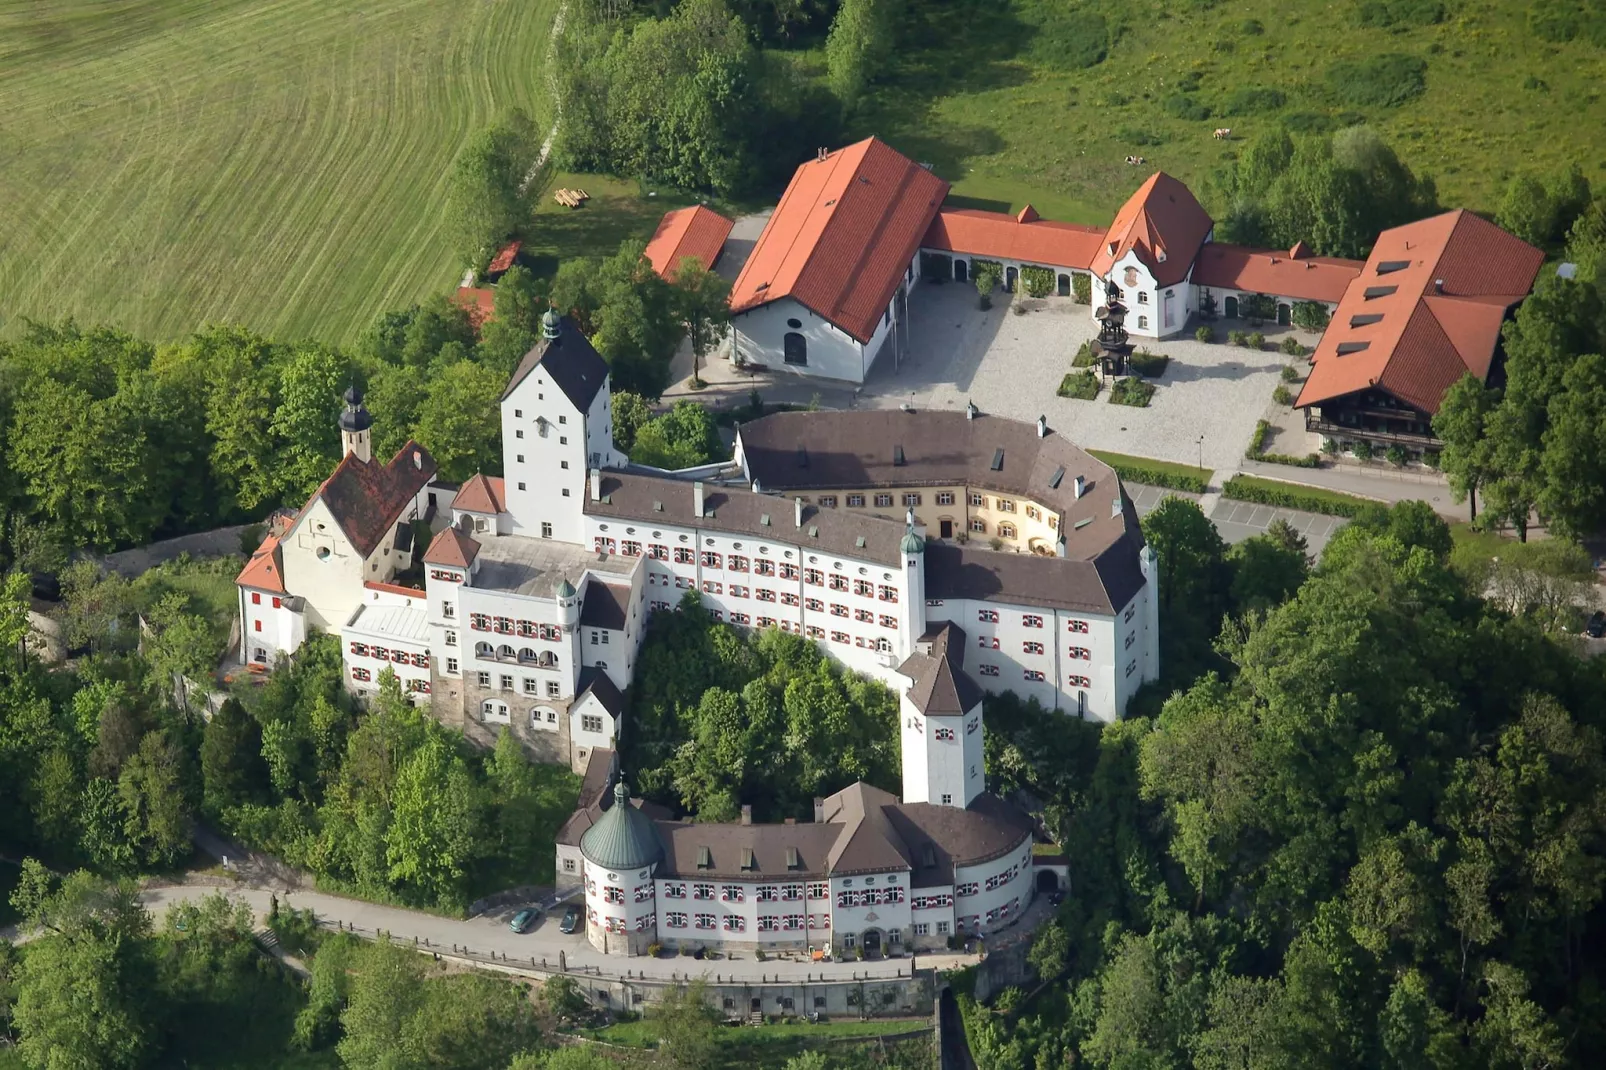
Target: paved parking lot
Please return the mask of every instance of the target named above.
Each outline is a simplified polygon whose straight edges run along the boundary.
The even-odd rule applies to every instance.
[[[1093,402],[1060,398],[1054,393],[1081,343],[1097,335],[1089,307],[1066,298],[1018,299],[1029,311],[1019,316],[1013,311],[1011,294],[996,293],[991,311],[979,311],[975,290],[970,286],[921,284],[910,294],[911,352],[897,369],[887,356],[878,361],[855,404],[891,408],[908,401],[925,408],[960,409],[973,400],[983,411],[1029,421],[1044,413],[1055,428],[1081,446],[1192,464],[1225,470],[1235,467],[1269,401],[1286,358],[1271,348],[1280,328],[1268,328],[1268,347],[1261,352],[1194,341],[1191,329],[1179,338],[1160,342],[1141,340],[1137,344],[1172,359],[1148,408],[1111,405],[1106,392]]]
[[[1264,532],[1276,518],[1283,518],[1305,537],[1311,556],[1317,557],[1335,532],[1346,523],[1346,519],[1318,514],[1221,499],[1211,511],[1210,518],[1227,543],[1234,544]],[[1140,517],[1150,512],[1168,495],[1200,501],[1199,495],[1149,486],[1127,483],[1126,488]]]

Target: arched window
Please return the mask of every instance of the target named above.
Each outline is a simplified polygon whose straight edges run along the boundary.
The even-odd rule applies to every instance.
[[[499,647],[497,651],[497,658],[511,660],[515,657],[514,649],[509,645],[504,644]]]
[[[509,718],[508,706],[504,703],[494,700],[488,699],[481,702],[481,720],[506,722]]]
[[[518,655],[518,659],[521,664],[530,664],[535,663],[538,659],[537,652],[532,648],[526,647],[520,649]]]
[[[798,332],[792,331],[786,333],[783,339],[783,355],[785,363],[796,365],[807,365],[807,344],[805,336]]]
[[[538,666],[544,668],[555,668],[557,665],[557,658],[556,654],[550,651],[544,651],[539,654]]]
[[[1148,320],[1146,316],[1138,316],[1138,325],[1139,329],[1148,329]]]
[[[494,649],[491,644],[484,642],[477,642],[475,645],[475,651],[476,657],[483,658],[490,658],[494,657]]]

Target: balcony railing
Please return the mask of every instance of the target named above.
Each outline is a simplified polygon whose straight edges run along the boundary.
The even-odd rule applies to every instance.
[[[1430,433],[1392,432],[1336,423],[1322,419],[1313,412],[1306,411],[1306,430],[1337,438],[1363,439],[1372,442],[1416,448],[1438,448],[1442,443]]]

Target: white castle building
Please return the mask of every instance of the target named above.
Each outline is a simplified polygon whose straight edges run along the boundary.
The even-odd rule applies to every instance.
[[[702,483],[634,467],[614,445],[607,365],[569,321],[549,312],[541,340],[516,369],[501,401],[505,476],[442,484],[429,453],[412,441],[385,464],[370,456],[370,419],[354,389],[341,418],[344,458],[298,513],[281,515],[239,576],[243,661],[265,667],[294,652],[313,628],[341,635],[348,689],[368,698],[387,667],[417,703],[486,744],[506,727],[537,755],[588,773],[586,796],[557,843],[559,879],[586,885],[591,941],[627,954],[654,942],[810,946],[916,945],[1000,925],[1031,901],[1031,823],[983,789],[982,688],[1014,690],[1070,715],[1113,721],[1158,669],[1157,570],[1116,473],[1049,429],[968,411],[777,413],[740,427],[732,466]],[[711,826],[656,820],[638,805],[609,807],[613,754],[647,616],[672,608],[693,589],[718,620],[803,634],[844,665],[883,680],[903,695],[903,800],[859,784],[818,803],[813,824]]]

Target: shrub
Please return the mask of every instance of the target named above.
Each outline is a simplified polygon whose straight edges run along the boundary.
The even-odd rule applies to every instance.
[[[240,551],[243,555],[252,555],[261,544],[266,532],[265,525],[258,523],[244,525],[239,536]]]
[[[1084,341],[1079,347],[1072,363],[1072,368],[1084,368],[1091,367],[1094,362],[1091,343]]]
[[[1285,406],[1291,406],[1294,400],[1294,396],[1286,384],[1279,383],[1274,391],[1273,399],[1277,404]]]
[[[1252,459],[1262,462],[1309,469],[1319,468],[1321,464],[1320,454],[1314,453],[1300,456],[1270,453],[1262,453]]]
[[[1186,121],[1202,121],[1211,118],[1212,110],[1208,105],[1201,102],[1192,94],[1184,93],[1174,93],[1164,99],[1163,106],[1166,112],[1179,119]]]
[[[1445,11],[1440,0],[1360,0],[1354,11],[1354,22],[1361,27],[1381,28],[1435,25],[1443,20]]]
[[[1363,461],[1370,460],[1374,454],[1374,450],[1371,444],[1365,441],[1357,441],[1351,444],[1350,450],[1351,454],[1357,459]]]
[[[1250,18],[1242,22],[1240,26],[1240,32],[1245,36],[1258,36],[1264,34],[1264,25],[1257,19]]]
[[[1050,268],[1026,265],[1020,269],[1021,286],[1027,295],[1036,298],[1043,298],[1053,293],[1055,286],[1055,274]]]
[[[1029,310],[1024,305],[1016,303],[1013,307],[1013,312],[1018,316],[1025,316]]]
[[[1339,455],[1340,447],[1337,441],[1328,437],[1323,437],[1321,444],[1321,452],[1326,455],[1331,456]]]
[[[1117,380],[1112,387],[1109,402],[1136,407],[1147,407],[1157,387],[1134,376],[1129,376]]]
[[[766,961],[766,956],[764,951],[761,949],[755,949],[755,960],[761,962]]]
[[[1265,339],[1264,334],[1258,331],[1248,333],[1243,344],[1247,347],[1257,351],[1264,349]]]
[[[662,953],[663,949],[662,945],[658,943],[653,943],[648,945],[647,952],[647,956],[656,958]]]
[[[1340,101],[1359,107],[1397,107],[1422,94],[1425,89],[1426,62],[1419,57],[1401,53],[1385,53],[1356,60],[1338,61],[1328,68],[1326,79],[1329,88]]]
[[[1198,476],[1177,472],[1170,469],[1157,469],[1125,462],[1117,464],[1106,461],[1119,477],[1125,482],[1202,494],[1207,488],[1207,474],[1202,469]]]
[[[1158,378],[1163,374],[1169,362],[1169,357],[1140,349],[1130,355],[1128,359],[1129,367],[1138,374],[1148,378]]]
[[[1124,126],[1116,132],[1117,139],[1124,144],[1139,147],[1150,147],[1164,144],[1166,139],[1158,133],[1131,126]]]
[[[1095,400],[1100,389],[1100,380],[1096,373],[1090,370],[1068,372],[1063,378],[1056,392],[1058,396],[1082,400]]]
[[[1324,134],[1334,129],[1336,124],[1333,118],[1326,113],[1310,112],[1295,112],[1286,114],[1282,118],[1282,125],[1291,132],[1307,134]]]
[[[1271,296],[1263,294],[1254,294],[1241,297],[1239,303],[1240,316],[1254,326],[1263,321],[1274,320],[1276,316],[1276,304]]]
[[[1246,86],[1233,91],[1227,98],[1220,110],[1221,114],[1230,116],[1251,115],[1277,110],[1286,103],[1286,95],[1275,88],[1256,86]]]
[[[1294,326],[1310,331],[1324,331],[1330,320],[1330,316],[1325,306],[1318,302],[1296,302],[1291,311],[1291,319]]]
[[[1235,330],[1228,331],[1228,341],[1230,345],[1242,347],[1246,345],[1247,333],[1241,330]]]
[[[1110,37],[1109,27],[1103,16],[1091,11],[1074,10],[1047,18],[1038,28],[1033,38],[1033,51],[1047,65],[1062,70],[1079,70],[1097,65],[1107,56]]]
[[[967,544],[970,538],[970,534],[967,530],[961,529],[956,531],[954,537],[956,542],[962,545]]]
[[[1528,12],[1528,26],[1534,35],[1549,42],[1560,43],[1581,37],[1596,45],[1606,44],[1606,20],[1598,5],[1587,0],[1532,0]]]
[[[996,536],[989,538],[989,547],[995,551],[1001,551],[1004,546],[1003,540]]]
[[[1227,480],[1222,487],[1223,497],[1235,500],[1337,516],[1351,517],[1357,515],[1365,504],[1359,501],[1347,501],[1339,497],[1302,492],[1297,488],[1273,488],[1238,475]]]
[[[1436,470],[1440,467],[1440,455],[1439,451],[1433,450],[1425,450],[1422,456],[1422,462],[1426,467]]]
[[[1195,338],[1197,342],[1209,344],[1215,342],[1215,331],[1209,326],[1199,326],[1195,332]]]
[[[1408,458],[1406,450],[1402,447],[1398,445],[1393,445],[1388,448],[1386,452],[1386,458],[1388,462],[1397,468],[1403,468],[1407,462]]]
[[[1258,457],[1263,449],[1272,426],[1265,420],[1259,420],[1257,424],[1248,449],[1245,454],[1251,458]]]
[[[1302,356],[1306,354],[1307,350],[1297,339],[1291,336],[1285,336],[1280,346],[1281,351],[1285,354],[1291,356]],[[1281,373],[1284,380],[1291,382],[1298,378],[1298,372],[1290,365],[1285,365]]]
[[[1073,297],[1076,303],[1087,305],[1091,305],[1092,283],[1091,275],[1084,273],[1073,273],[1072,278],[1072,287]]]

